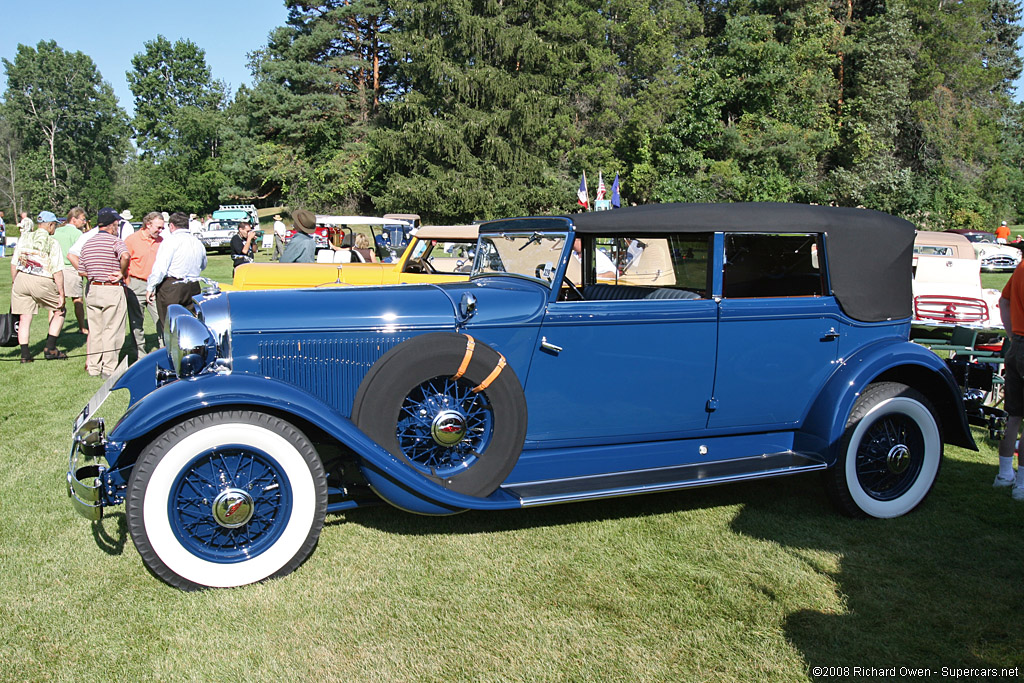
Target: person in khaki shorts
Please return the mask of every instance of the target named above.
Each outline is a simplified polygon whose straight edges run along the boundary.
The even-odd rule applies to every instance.
[[[163,347],[163,327],[159,320],[156,302],[147,302],[147,284],[157,252],[163,240],[161,236],[165,223],[161,213],[151,212],[144,217],[141,229],[128,236],[124,241],[129,253],[128,282],[126,292],[129,324],[134,338],[138,358],[142,358],[146,353],[144,327],[144,313],[143,306],[145,305],[156,327],[158,336],[158,346]]]
[[[81,277],[76,268],[69,259],[70,250],[82,236],[87,220],[85,211],[80,207],[75,207],[68,212],[66,224],[56,229],[54,237],[61,246],[64,264],[63,268],[65,291],[66,296],[71,297],[78,327],[81,334],[88,334],[88,329],[85,318],[84,297],[84,291]]]
[[[18,241],[11,263],[12,286],[11,301],[11,313],[20,315],[19,338],[22,364],[34,361],[28,346],[31,322],[40,305],[50,310],[49,328],[43,354],[47,360],[67,358],[67,353],[56,349],[55,343],[65,319],[65,298],[63,272],[63,256],[60,245],[53,237],[56,227],[56,217],[52,212],[42,211],[37,217],[38,229],[25,235]]]
[[[100,211],[97,223],[98,232],[84,244],[79,259],[79,270],[85,273],[88,281],[88,290],[86,301],[90,330],[87,347],[88,353],[87,372],[91,375],[106,378],[115,370],[125,336],[125,326],[127,319],[127,308],[124,283],[129,263],[129,253],[123,241],[117,235],[121,216],[111,209],[105,208]]]

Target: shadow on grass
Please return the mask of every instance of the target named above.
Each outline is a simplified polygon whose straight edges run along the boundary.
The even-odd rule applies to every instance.
[[[1024,554],[1019,522],[1024,506],[1011,500],[1007,491],[990,488],[995,466],[946,458],[935,489],[921,507],[902,518],[890,520],[854,520],[835,515],[823,515],[800,482],[780,480],[759,485],[767,495],[752,495],[732,524],[737,533],[779,544],[814,570],[829,575],[846,601],[846,610],[837,614],[804,608],[790,613],[785,621],[786,637],[803,655],[813,679],[815,667],[841,667],[848,677],[857,677],[855,667],[891,670],[879,676],[904,677],[899,667],[931,669],[933,677],[943,675],[942,667],[976,669],[1024,668],[1024,636],[1019,619],[1024,610],[1021,576]],[[821,550],[840,556],[838,571],[822,570],[806,553]],[[770,596],[772,586],[763,587]],[[987,678],[976,674],[968,679]]]
[[[103,519],[92,523],[91,527],[94,540],[99,548],[108,555],[122,555],[128,536],[128,530],[125,512],[121,512],[106,513]]]
[[[650,494],[532,508],[494,511],[469,511],[448,516],[424,516],[405,512],[386,504],[347,512],[337,516],[329,516],[325,526],[353,523],[389,533],[408,535],[429,535],[450,533],[471,534],[540,528],[613,519],[621,519],[747,504],[778,487],[777,479],[769,482],[731,484],[655,494]],[[819,514],[833,514],[818,475],[804,474],[786,478],[797,493]]]

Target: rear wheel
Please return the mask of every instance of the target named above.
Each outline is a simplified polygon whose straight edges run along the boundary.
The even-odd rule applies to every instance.
[[[932,489],[941,464],[943,444],[935,413],[927,399],[917,391],[899,383],[885,382],[870,385],[857,400],[848,420],[842,441],[839,457],[834,467],[826,473],[828,490],[832,499],[845,514],[858,517],[890,518],[905,514],[919,505]]]
[[[288,422],[267,414],[236,411],[228,411],[189,418],[165,432],[144,449],[132,473],[126,503],[129,532],[144,562],[158,577],[181,589],[239,586],[290,573],[307,558],[315,546],[326,515],[326,480],[321,462],[307,438]]]

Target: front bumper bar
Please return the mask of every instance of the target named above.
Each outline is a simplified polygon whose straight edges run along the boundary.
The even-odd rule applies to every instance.
[[[106,441],[104,418],[97,418],[84,423],[74,435],[69,460],[67,475],[67,491],[75,511],[87,519],[95,522],[103,518],[103,506],[104,477],[108,468],[100,463],[82,464],[81,460],[98,460],[104,458]]]

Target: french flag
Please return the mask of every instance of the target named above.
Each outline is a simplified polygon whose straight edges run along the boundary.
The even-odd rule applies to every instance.
[[[579,205],[589,209],[589,200],[586,182],[585,171],[581,178],[580,186],[577,193]]]

